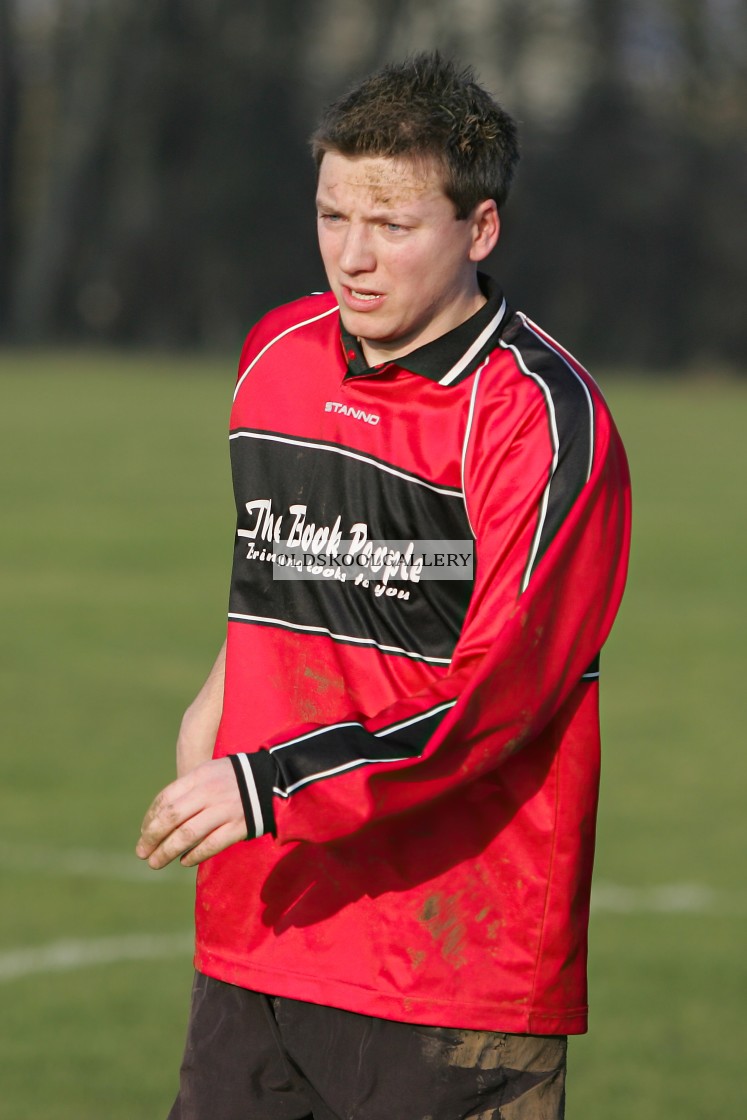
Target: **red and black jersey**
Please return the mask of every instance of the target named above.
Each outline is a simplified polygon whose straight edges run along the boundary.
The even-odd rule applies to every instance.
[[[196,966],[209,975],[244,987],[403,1021],[510,1032],[577,1033],[586,1029],[586,944],[599,768],[598,659],[623,593],[629,540],[629,481],[623,449],[599,389],[577,362],[484,280],[488,303],[461,326],[401,359],[368,369],[357,342],[345,334],[331,293],[313,296],[270,313],[250,332],[242,356],[229,433],[238,519],[229,608],[224,709],[214,753],[231,756],[242,787],[251,839],[233,846],[199,868]]]

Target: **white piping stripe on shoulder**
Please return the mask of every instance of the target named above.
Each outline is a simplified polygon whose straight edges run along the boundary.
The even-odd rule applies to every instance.
[[[561,345],[549,336],[539,333],[535,326],[524,314],[520,313],[520,317],[528,331],[550,350],[558,356],[582,387],[588,404],[590,420],[590,450],[586,481],[590,478],[593,462],[595,446],[594,417],[594,406],[588,387],[562,351]]]
[[[336,633],[325,627],[296,624],[268,616],[259,616],[234,612],[229,612],[228,618],[238,621],[256,622],[273,624],[283,628],[305,632],[326,634],[333,639],[355,644],[371,646],[379,649],[383,652],[399,654],[430,664],[451,665],[451,658],[430,657],[398,647],[381,644],[372,639],[362,638]]]
[[[476,404],[476,398],[481,374],[490,359],[486,358],[476,372],[474,377],[470,400],[467,422],[462,450],[461,465],[461,478],[465,512],[472,536],[476,541],[477,535],[472,523],[467,503],[466,468],[466,460]]]
[[[448,710],[456,705],[457,701],[456,699],[444,703],[417,715],[409,718],[391,726],[372,733],[376,737],[384,737],[402,729],[413,725],[439,713]]]
[[[237,383],[233,396],[234,402],[245,379],[257,362],[261,359],[268,349],[281,339],[294,331],[339,311],[338,304],[327,310],[327,311],[298,323],[292,325],[281,332],[266,344],[255,357],[241,376]]]
[[[595,379],[578,359],[573,355],[559,342],[543,328],[541,328],[535,323],[523,312],[517,313],[529,330],[536,334],[538,338],[556,352],[559,356],[578,377],[577,372],[568,360],[569,356],[581,367],[589,378],[594,384],[598,392],[603,396],[599,383]]]
[[[243,431],[236,431],[229,434],[229,439],[252,438],[321,450],[337,454],[368,464],[384,472],[407,481],[421,486],[441,495],[461,500],[464,496],[458,490],[439,487],[415,476],[400,471],[369,457],[339,446],[324,444],[317,442],[282,436],[270,433]]]
[[[529,559],[521,587],[521,592],[525,591],[529,583],[547,512],[551,484],[558,465],[559,453],[559,439],[554,406],[549,388],[542,378],[528,368],[520,352],[515,345],[501,341],[499,346],[513,352],[522,371],[539,385],[545,399],[548,410],[553,448],[553,454],[549,477],[542,496],[540,515],[531,548]]]
[[[499,310],[457,363],[439,380],[439,384],[450,385],[468,366],[500,324],[506,312],[506,300],[503,299]]]
[[[254,820],[255,832],[255,837],[258,838],[263,835],[265,830],[263,817],[262,813],[255,781],[251,766],[245,753],[239,753],[237,757],[240,764],[244,777]]]

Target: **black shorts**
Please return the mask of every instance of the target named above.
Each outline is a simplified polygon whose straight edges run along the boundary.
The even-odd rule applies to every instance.
[[[422,1026],[385,1020],[281,997],[271,997],[226,984],[196,973],[179,1093],[168,1120],[530,1120],[563,1120],[567,1037],[511,1034]]]

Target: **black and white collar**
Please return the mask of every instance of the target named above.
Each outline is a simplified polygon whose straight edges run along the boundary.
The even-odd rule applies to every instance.
[[[358,339],[348,333],[341,322],[341,338],[348,367],[347,378],[376,374],[392,366],[397,366],[444,385],[451,385],[472,373],[497,344],[497,333],[507,317],[507,304],[497,283],[486,274],[478,273],[478,281],[487,301],[475,314],[447,333],[403,356],[373,367],[368,364]]]

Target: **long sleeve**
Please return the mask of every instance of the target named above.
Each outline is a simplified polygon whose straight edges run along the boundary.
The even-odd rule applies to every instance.
[[[476,374],[463,453],[463,481],[466,510],[475,536],[476,574],[470,605],[448,671],[426,688],[366,717],[356,712],[330,726],[304,725],[253,752],[233,757],[244,799],[250,836],[273,830],[282,843],[294,840],[327,841],[362,829],[370,822],[435,801],[498,767],[517,750],[527,750],[575,689],[587,687],[620,602],[626,574],[630,527],[629,482],[624,450],[600,393],[592,381],[568,365],[563,388],[553,382],[553,366],[542,369],[543,341],[536,335],[538,362],[526,365],[526,351],[501,342],[527,384],[528,405],[506,440],[500,387]]]

